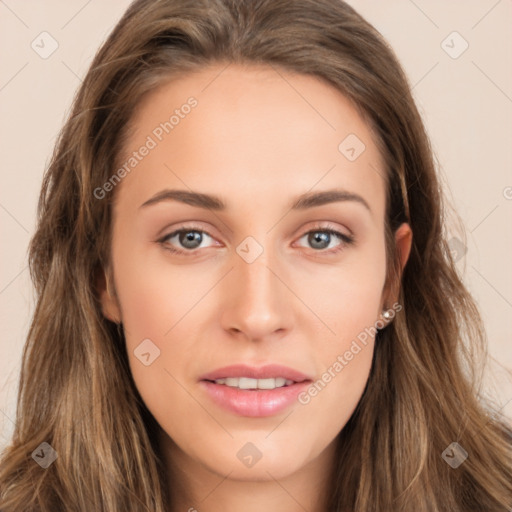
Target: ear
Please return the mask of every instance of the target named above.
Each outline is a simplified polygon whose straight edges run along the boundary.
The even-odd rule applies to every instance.
[[[389,308],[398,301],[401,278],[404,269],[409,257],[412,245],[413,234],[409,224],[407,223],[402,223],[396,231],[395,234],[395,243],[396,249],[399,259],[400,268],[399,269],[400,274],[396,278],[393,283],[388,283],[386,291],[388,293],[384,293],[385,301],[382,307],[390,309]]]
[[[110,273],[102,268],[100,268],[97,273],[97,277],[96,281],[97,285],[97,289],[101,305],[103,314],[107,319],[117,324],[121,323],[121,313],[117,297],[112,282],[111,284],[112,279],[109,278]]]
[[[409,257],[412,244],[412,231],[408,223],[402,223],[395,233],[395,243],[399,254],[400,264],[400,271],[402,272],[407,262]]]

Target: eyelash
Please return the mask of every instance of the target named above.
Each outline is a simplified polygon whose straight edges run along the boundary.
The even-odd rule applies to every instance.
[[[333,249],[327,250],[326,249],[312,250],[316,253],[326,254],[331,255],[336,254],[343,250],[348,246],[353,245],[355,241],[354,237],[341,233],[329,225],[324,226],[319,226],[304,233],[299,239],[312,233],[327,233],[336,237],[341,240],[341,243]],[[189,249],[191,250],[178,249],[169,245],[167,241],[180,233],[197,232],[205,234],[211,238],[214,238],[206,231],[196,226],[191,225],[189,226],[184,226],[161,238],[157,242],[166,250],[174,254],[181,255],[191,255],[200,249]]]

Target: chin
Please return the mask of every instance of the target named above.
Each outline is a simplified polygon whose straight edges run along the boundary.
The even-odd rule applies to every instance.
[[[230,479],[242,481],[266,481],[283,479],[299,471],[312,462],[319,455],[311,452],[313,447],[309,447],[299,439],[295,440],[289,435],[286,442],[277,436],[272,440],[268,432],[260,432],[252,435],[237,435],[230,443],[209,452],[207,457],[201,453],[200,462],[214,472],[225,478],[228,474]],[[217,439],[217,443],[213,442],[211,446],[219,445]]]

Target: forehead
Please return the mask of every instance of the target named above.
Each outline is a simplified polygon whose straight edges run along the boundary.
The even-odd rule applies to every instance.
[[[164,186],[194,189],[226,197],[238,194],[241,205],[248,199],[263,202],[290,195],[297,195],[310,190],[340,187],[362,195],[382,214],[384,210],[384,170],[381,156],[375,144],[371,130],[350,101],[332,85],[315,76],[292,73],[268,66],[250,66],[214,64],[164,83],[141,101],[132,120],[132,132],[121,154],[120,163],[126,162],[135,151],[151,139],[153,147],[121,184],[129,193],[148,196]]]

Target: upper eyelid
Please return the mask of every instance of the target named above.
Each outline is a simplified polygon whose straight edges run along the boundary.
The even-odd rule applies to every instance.
[[[184,232],[188,232],[192,231],[204,233],[212,238],[216,238],[208,232],[209,231],[205,229],[197,226],[185,226],[177,229],[175,229],[166,234],[164,234],[159,238],[162,239],[166,239],[174,236],[179,233]]]

